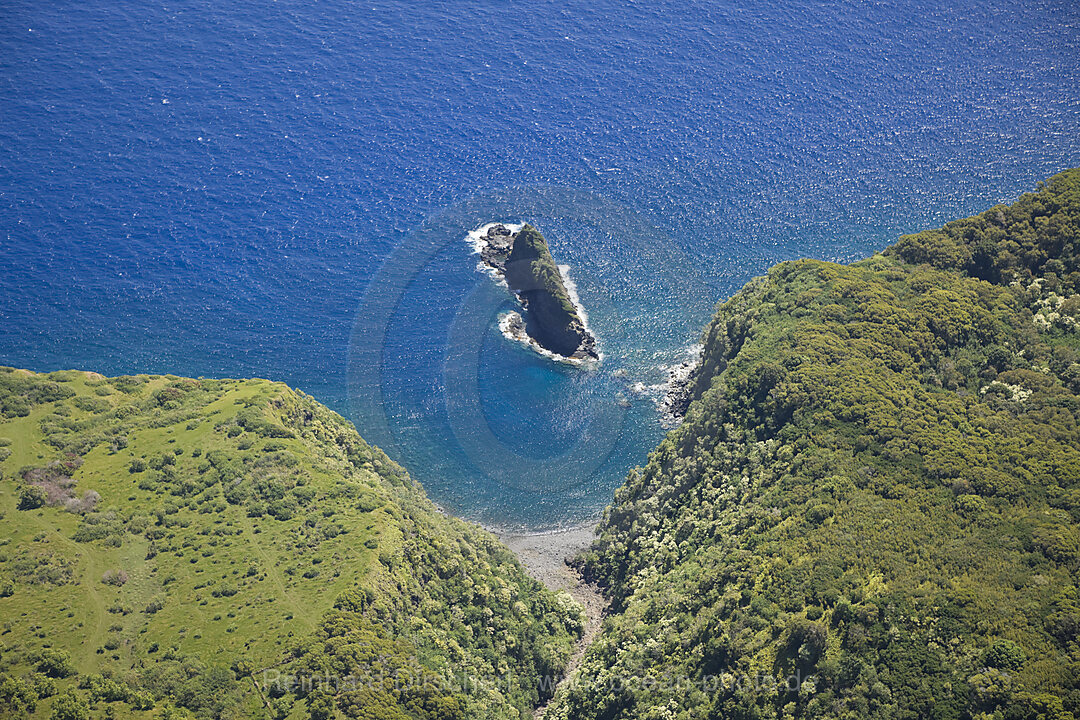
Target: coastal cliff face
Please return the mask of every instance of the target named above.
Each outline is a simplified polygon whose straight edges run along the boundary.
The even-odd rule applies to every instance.
[[[599,528],[599,539],[579,561],[583,572],[604,587],[612,609],[571,685],[559,692],[545,717],[549,720],[668,718],[1072,718],[1080,716],[1080,237],[1080,171],[1068,171],[1010,205],[905,238],[885,253],[848,266],[810,260],[782,263],[723,303],[703,335],[703,355],[686,418],[618,491]]]
[[[483,529],[440,513],[405,471],[359,437],[351,424],[304,394],[265,380],[199,380],[169,376],[108,377],[75,371],[40,374],[0,367],[0,616],[5,622],[0,660],[0,717],[64,717],[124,717],[245,718],[260,717],[461,720],[472,718],[523,719],[551,692],[543,679],[561,673],[582,630],[583,616],[568,594],[554,594],[527,576],[513,554]]]
[[[541,233],[527,223],[515,234],[503,225],[492,226],[485,237],[486,247],[480,252],[484,262],[501,274],[508,286],[518,297],[523,306],[525,331],[540,347],[563,357],[582,360],[598,358],[595,339],[588,331],[566,288],[558,268]]]

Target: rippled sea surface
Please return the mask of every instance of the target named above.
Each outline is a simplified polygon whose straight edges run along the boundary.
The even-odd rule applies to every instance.
[[[340,0],[216,3],[12,2],[0,10],[0,363],[40,370],[76,367],[109,373],[162,372],[195,376],[260,376],[286,381],[352,418],[365,436],[404,463],[438,502],[468,517],[494,524],[542,528],[585,520],[610,500],[611,492],[663,435],[651,401],[632,392],[633,383],[652,384],[694,339],[714,304],[777,261],[806,256],[847,262],[882,248],[899,235],[1013,198],[1038,180],[1080,162],[1080,5],[1074,2],[979,1],[707,3],[673,1],[353,3]],[[494,323],[511,299],[476,269],[464,234],[492,220],[533,222],[548,236],[558,261],[569,265],[606,359],[589,372],[554,365],[502,339]]]

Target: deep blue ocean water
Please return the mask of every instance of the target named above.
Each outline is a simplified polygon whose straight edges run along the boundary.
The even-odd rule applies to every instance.
[[[807,256],[846,262],[882,248],[899,235],[1011,199],[1057,170],[1080,164],[1080,6],[1073,0],[714,3],[688,2],[346,2],[342,0],[215,3],[32,2],[8,0],[0,12],[0,363],[42,370],[76,367],[109,373],[164,372],[195,376],[260,376],[287,381],[354,419],[363,435],[403,461],[436,500],[462,515],[491,523],[539,528],[578,521],[594,513],[662,435],[652,403],[627,392],[631,382],[653,383],[692,340],[714,304],[778,260]],[[510,298],[478,272],[463,237],[492,220],[535,222],[572,273],[606,357],[595,372],[559,367],[503,340],[492,325]]]

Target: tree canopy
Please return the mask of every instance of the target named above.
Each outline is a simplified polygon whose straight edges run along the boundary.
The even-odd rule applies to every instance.
[[[703,336],[704,353],[689,414],[619,489],[581,566],[611,597],[612,611],[572,685],[557,696],[546,718],[1071,718],[1080,712],[1080,532],[1080,334],[1076,331],[1080,197],[1080,170],[1059,174],[1016,203],[905,238],[884,253],[848,266],[808,260],[780,264],[720,306]]]

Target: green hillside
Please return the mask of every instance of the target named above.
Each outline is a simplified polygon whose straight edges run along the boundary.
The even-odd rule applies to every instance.
[[[704,363],[689,414],[619,491],[601,523],[600,538],[580,562],[585,572],[605,586],[613,608],[571,688],[559,693],[546,719],[828,718],[1069,718],[1080,716],[1080,395],[1077,317],[1080,306],[1080,171],[1069,171],[1014,204],[904,239],[887,252],[849,266],[807,260],[780,264],[721,306],[704,334]]]
[[[580,609],[566,594],[553,595],[525,575],[516,559],[484,530],[440,514],[405,472],[361,439],[350,424],[311,399],[278,383],[137,376],[110,378],[75,371],[38,375],[5,367],[0,375],[0,717],[250,717],[424,719],[528,717],[539,700],[537,677],[560,673],[582,628]]]

